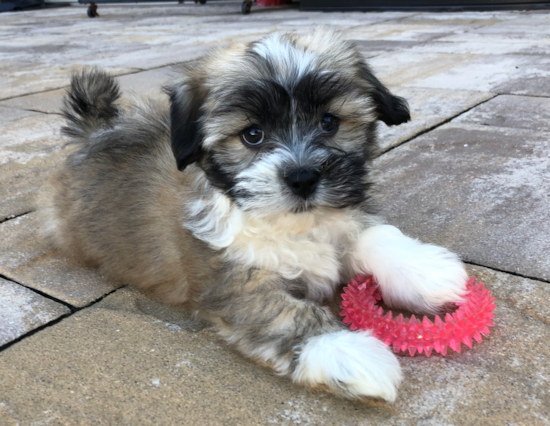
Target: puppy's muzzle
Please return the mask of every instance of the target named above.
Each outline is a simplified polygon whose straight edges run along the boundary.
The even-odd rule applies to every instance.
[[[320,177],[320,173],[315,171],[301,168],[291,173],[285,177],[285,181],[294,194],[297,195],[305,200],[311,195],[313,194],[317,187]]]

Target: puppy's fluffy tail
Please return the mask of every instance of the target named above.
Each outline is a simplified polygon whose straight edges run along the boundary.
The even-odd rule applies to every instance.
[[[95,68],[85,70],[72,76],[70,87],[64,100],[63,114],[67,120],[67,124],[62,130],[65,135],[78,139],[87,139],[90,134],[102,128],[109,127],[111,121],[119,115],[119,109],[115,103],[120,97],[120,90],[116,81],[103,70]]]

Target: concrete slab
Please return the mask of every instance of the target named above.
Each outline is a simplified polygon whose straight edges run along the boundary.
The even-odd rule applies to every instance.
[[[394,52],[373,57],[369,61],[374,70],[386,84],[397,86],[438,88],[452,90],[468,90],[499,93],[506,93],[525,94],[537,96],[550,96],[550,58],[545,55],[488,55],[468,53],[444,53],[415,51],[411,50],[406,52]]]
[[[118,287],[112,283],[108,282],[94,270],[84,268],[74,264],[65,258],[53,252],[40,238],[38,232],[38,225],[35,212],[0,224],[0,274],[5,276],[28,287],[36,289],[76,307],[86,306]]]
[[[2,138],[0,141],[0,148],[2,155],[0,158],[0,166],[15,162],[24,163],[36,157],[44,157],[56,149],[61,145],[60,138],[60,127],[63,122],[59,117],[15,109],[10,108],[0,107],[0,124],[2,127]]]
[[[411,114],[411,121],[402,125],[389,127],[381,122],[379,126],[379,143],[381,151],[385,151],[402,143],[427,130],[452,118],[482,102],[487,100],[495,95],[491,93],[470,91],[435,89],[421,88],[396,87],[391,88],[394,94],[404,97],[409,103]]]
[[[117,77],[117,79],[124,97],[128,97],[134,95],[159,98],[158,97],[166,98],[166,95],[162,91],[162,86],[169,83],[177,76],[177,66],[171,66],[169,67],[164,67],[128,75]]]
[[[487,28],[498,23],[516,20],[524,16],[524,11],[512,10],[495,10],[491,11],[465,11],[458,13],[454,11],[433,11],[435,12],[426,11],[415,13],[411,16],[403,20],[405,24],[410,23],[429,25],[452,25],[457,26],[457,33],[467,32],[474,28]]]
[[[61,112],[62,104],[62,100],[66,92],[65,88],[38,93],[25,96],[20,96],[0,102],[0,106],[15,108],[52,114],[58,114]]]
[[[116,77],[120,85],[123,97],[129,97],[133,95],[152,97],[164,97],[162,90],[162,86],[170,81],[176,70],[176,66],[169,66],[125,75]],[[53,113],[58,114],[62,111],[63,99],[66,93],[66,89],[55,90],[19,97],[0,102],[0,106],[15,108],[46,113]]]
[[[379,182],[378,189],[383,213],[391,223],[397,225],[405,232],[426,241],[445,246],[457,252],[465,259],[475,263],[546,280],[550,278],[550,223],[547,219],[550,200],[550,159],[548,155],[550,147],[550,133],[459,123],[449,123],[383,155],[376,160],[374,179]]]
[[[528,39],[519,39],[509,35],[491,34],[481,34],[473,32],[468,32],[457,35],[445,36],[432,42],[414,45],[410,51],[428,53],[442,53],[494,55],[516,54],[527,55],[547,55],[550,51],[550,40],[538,38]],[[479,43],[480,38],[483,38],[483,43]]]
[[[66,150],[61,147],[65,142],[61,139],[60,130],[63,123],[62,118],[56,115],[49,115],[10,108],[0,107],[0,125],[2,129],[2,136],[0,140],[0,222],[11,215],[17,215],[34,210],[32,198],[51,169],[57,165],[64,157]]]
[[[500,95],[481,105],[467,112],[454,120],[457,123],[469,123],[487,126],[500,127],[506,127],[536,131],[550,132],[550,98],[544,98],[530,97],[520,96]]]
[[[53,64],[46,64],[42,65],[19,66],[13,70],[6,70],[3,74],[5,75],[2,86],[0,88],[0,100],[7,99],[27,94],[47,91],[60,88],[65,86],[69,83],[69,79],[73,72],[80,70],[83,67],[70,65],[64,66],[57,66]],[[110,73],[114,75],[126,74],[138,70],[131,68],[125,68],[107,67]],[[47,73],[44,72],[47,68]]]
[[[63,305],[41,296],[34,292],[16,283],[0,278],[0,347],[24,335],[29,332],[54,320],[66,314],[70,313],[70,309]]]
[[[35,157],[24,163],[15,162],[0,166],[0,223],[8,218],[17,216],[36,210],[35,198],[42,185],[49,176],[52,170],[59,166],[65,157],[67,149],[61,149],[43,157]]]
[[[518,18],[518,14],[513,12],[497,13],[478,13],[464,13],[460,14],[446,13],[437,14],[433,13],[414,13],[409,16],[382,22],[368,26],[356,26],[347,30],[348,36],[362,40],[386,40],[416,42],[415,45],[422,44],[451,36],[489,27]]]
[[[84,8],[68,10],[61,14],[49,11],[42,11],[32,20],[27,16],[10,14],[9,18],[0,16],[0,69],[6,77],[0,89],[0,100],[59,88],[65,86],[72,71],[88,64],[104,67],[114,74],[119,75],[194,59],[203,54],[209,47],[235,39],[248,42],[270,32],[282,29],[304,31],[309,30],[299,22],[304,19],[311,25],[310,17],[315,17],[318,24],[344,29],[409,16],[410,13],[395,12],[383,15],[354,13],[345,22],[332,16],[318,13],[300,14],[287,8],[263,13],[260,9],[253,19],[240,15],[240,5],[214,5],[203,7],[188,4],[158,6],[154,8],[134,6],[132,9],[100,5],[102,20],[91,20],[86,17]]]
[[[366,59],[385,53],[397,51],[401,51],[409,48],[418,44],[418,42],[412,41],[388,40],[356,40],[352,40],[356,45],[358,49],[363,55]]]
[[[476,27],[472,25],[465,26],[463,31],[457,31],[432,42],[414,46],[411,50],[421,52],[462,53],[468,53],[494,55],[509,54],[524,54],[547,55],[550,50],[550,40],[547,33],[549,22],[547,14],[529,15],[517,13],[513,19],[505,19],[511,16],[507,14],[495,19],[493,23]],[[422,20],[423,14],[408,18],[408,20]],[[484,43],[479,43],[481,38]]]
[[[550,80],[548,77],[548,73],[546,68],[547,64],[543,64],[543,66],[537,69],[530,70],[528,64],[526,64],[520,68],[527,71],[525,73],[513,78],[494,87],[494,91],[503,94],[507,93],[520,95],[541,96],[550,97]]]
[[[532,13],[528,12],[526,13],[516,14],[513,19],[502,19],[496,24],[476,29],[472,32],[485,35],[497,34],[505,39],[517,40],[522,39],[533,39],[538,38],[541,42],[548,38],[548,30],[550,23],[550,17],[547,13]]]
[[[441,23],[437,25],[419,25],[410,23],[407,25],[401,23],[406,20],[401,20],[378,23],[377,25],[365,26],[357,26],[346,31],[348,37],[361,40],[385,40],[407,42],[424,42],[437,39],[450,34],[456,27],[452,26],[448,26]]]
[[[550,420],[550,396],[547,392],[550,362],[544,355],[547,351],[550,328],[545,319],[548,312],[549,289],[546,284],[476,267],[472,272],[484,279],[497,297],[496,325],[488,339],[459,354],[453,353],[444,358],[437,355],[427,358],[421,356],[401,358],[406,377],[395,406],[372,400],[352,402],[339,399],[321,391],[302,389],[237,354],[210,331],[185,313],[168,309],[130,290],[122,289],[94,305],[16,344],[0,354],[0,402],[6,419],[24,424],[40,421],[56,423],[138,424],[227,425],[277,424],[325,424],[398,425],[417,424],[490,425],[508,423],[541,425]],[[527,310],[509,298],[514,289],[522,289],[521,300],[529,301]]]

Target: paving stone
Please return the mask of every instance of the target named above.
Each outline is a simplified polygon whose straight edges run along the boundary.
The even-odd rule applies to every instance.
[[[0,278],[0,347],[22,336],[31,331],[56,319],[63,315],[70,313],[70,309],[61,304],[41,296],[34,292],[16,283]]]
[[[389,127],[381,122],[379,126],[379,143],[381,150],[385,151],[400,144],[429,129],[452,118],[474,106],[494,96],[494,94],[481,92],[422,88],[397,87],[391,88],[394,93],[407,99],[411,113],[411,121],[402,125]]]
[[[59,114],[61,111],[63,98],[66,92],[66,88],[28,95],[17,97],[0,102],[0,106],[4,106],[8,107],[53,114]]]
[[[432,13],[416,13],[397,19],[382,22],[369,26],[356,26],[347,31],[348,36],[368,41],[392,40],[411,43],[408,47],[422,45],[427,42],[432,42],[441,38],[447,38],[454,35],[486,28],[510,20],[518,19],[518,15],[506,12],[502,14],[494,13],[457,14],[447,13],[436,14]]]
[[[386,40],[416,42],[424,42],[436,39],[447,35],[453,31],[456,27],[450,27],[440,23],[437,25],[417,25],[409,23],[409,25],[402,23],[407,20],[400,20],[395,21],[383,22],[376,25],[366,26],[358,26],[350,29],[346,32],[348,36],[354,39],[365,40]]]
[[[459,123],[469,123],[487,126],[519,128],[520,129],[550,132],[550,99],[546,98],[527,97],[521,96],[500,95],[462,115],[453,121]]]
[[[63,123],[61,117],[54,115],[48,115],[11,108],[0,107],[0,126],[2,126],[2,136],[0,140],[0,222],[11,215],[17,215],[34,210],[33,196],[53,167],[60,163],[68,150],[63,148],[64,141],[60,138],[60,129]]]
[[[546,55],[550,53],[550,40],[537,38],[527,39],[519,39],[510,35],[501,35],[481,34],[473,32],[470,32],[457,35],[444,36],[432,42],[413,45],[410,50],[414,52],[431,53],[479,54],[484,55],[503,55],[507,54],[536,55]],[[483,37],[483,43],[478,42]]]
[[[550,97],[550,80],[548,77],[548,64],[543,64],[543,66],[534,69],[530,69],[530,66],[527,64],[521,67],[522,70],[527,70],[524,75],[520,75],[494,87],[494,91],[500,93],[507,93],[520,95],[543,96]]]
[[[379,425],[440,424],[469,425],[518,424],[541,425],[550,420],[550,397],[549,393],[550,361],[545,355],[549,350],[550,328],[548,321],[550,288],[544,283],[475,267],[469,271],[484,280],[497,298],[495,325],[490,336],[470,350],[465,348],[461,354],[452,353],[445,357],[401,357],[405,378],[396,404],[392,406],[372,399],[353,402],[341,400],[322,391],[302,389],[236,353],[189,314],[168,309],[128,289],[119,290],[96,304],[14,345],[0,354],[0,403],[8,420],[25,424],[40,421],[53,423],[136,424],[231,425],[274,424],[344,424]]]
[[[354,42],[358,49],[366,58],[370,58],[381,54],[396,51],[401,51],[412,47],[419,43],[415,41],[387,40],[360,40],[356,39],[354,40],[350,40]]]
[[[132,95],[144,96],[144,97],[167,98],[167,97],[162,90],[162,87],[174,80],[177,75],[177,66],[170,66],[127,75],[116,78],[120,85],[123,97],[128,97]]]
[[[421,356],[403,359],[408,381],[404,386],[407,391],[404,413],[413,413],[403,424],[439,424],[467,425],[514,424],[545,425],[550,421],[550,407],[549,382],[550,360],[546,355],[550,347],[549,297],[550,287],[547,283],[528,279],[494,271],[483,267],[472,266],[467,268],[469,273],[486,284],[496,298],[495,323],[490,335],[470,350],[463,345],[460,355],[452,351],[447,357],[426,358]]]
[[[18,163],[14,162],[6,165],[0,166],[0,223],[6,219],[36,210],[35,196],[44,182],[49,176],[52,170],[60,166],[66,154],[67,149],[61,149],[49,155],[42,157],[36,157],[25,163]]]
[[[0,159],[0,166],[12,162],[25,162],[35,157],[41,157],[55,149],[60,145],[60,125],[62,122],[59,117],[10,108],[0,107],[0,124],[2,127],[2,138],[0,141],[0,148],[2,151],[2,156]]]
[[[36,218],[36,212],[0,224],[0,274],[5,276],[28,287],[36,289],[44,293],[77,307],[82,307],[100,298],[117,287],[100,276],[95,270],[84,268],[74,264],[59,254],[52,251],[41,239],[38,232],[39,225]]]
[[[385,84],[399,86],[440,88],[454,90],[468,90],[501,93],[525,94],[537,96],[550,96],[550,58],[546,55],[486,55],[466,53],[453,53],[419,52],[413,50],[404,52],[394,52],[373,57],[368,61]]]
[[[505,40],[512,40],[531,39],[538,38],[541,42],[549,38],[548,30],[550,23],[550,17],[547,12],[544,13],[524,13],[517,15],[512,19],[503,19],[493,25],[481,27],[470,32],[485,35],[497,34]]]
[[[236,4],[199,7],[192,5],[170,5],[140,8],[135,6],[131,9],[100,5],[102,20],[91,20],[87,18],[83,9],[68,10],[58,16],[47,10],[33,21],[29,17],[11,14],[0,16],[0,69],[5,77],[0,88],[0,100],[65,87],[73,70],[92,65],[108,68],[111,73],[118,75],[159,67],[194,59],[203,54],[209,47],[235,39],[251,41],[278,29],[309,31],[299,21],[314,16],[319,24],[344,29],[407,16],[411,13],[394,12],[386,15],[353,13],[346,21],[318,13],[298,14],[296,10],[283,9],[265,13],[256,13],[254,19],[237,14],[240,6]]]
[[[550,158],[548,154],[550,147],[550,133],[461,123],[449,123],[383,155],[376,160],[374,168],[383,213],[390,222],[409,234],[425,241],[449,247],[471,262],[546,280],[550,277],[550,223],[547,219],[550,193]]]
[[[66,86],[69,82],[70,76],[76,71],[80,70],[83,67],[71,66],[56,66],[52,64],[47,64],[43,65],[35,65],[24,67],[19,67],[15,70],[10,70],[9,73],[3,72],[4,76],[3,83],[0,87],[0,99],[6,99],[27,94],[52,90]],[[138,70],[131,68],[122,68],[108,67],[109,72],[114,75],[125,74]],[[90,65],[95,65],[91,62]]]
[[[162,90],[162,86],[168,82],[175,73],[176,67],[171,66],[119,76],[116,79],[120,85],[123,97],[128,97],[132,95],[136,95],[150,97],[164,97]],[[63,105],[63,99],[66,93],[66,88],[19,97],[0,102],[0,106],[3,106],[47,113],[60,113]]]
[[[473,28],[486,28],[502,22],[514,21],[524,16],[524,11],[508,10],[499,11],[494,10],[492,11],[465,11],[458,13],[452,11],[448,12],[442,11],[414,13],[413,15],[403,20],[405,24],[409,23],[429,25],[437,25],[437,24],[450,26],[455,24],[457,33],[471,32]]]
[[[421,52],[464,53],[485,54],[489,55],[502,54],[526,54],[547,55],[550,51],[550,39],[548,35],[548,28],[549,22],[547,14],[541,15],[530,15],[520,14],[512,15],[514,19],[507,19],[511,15],[506,14],[500,16],[491,24],[481,25],[477,27],[473,25],[463,26],[464,31],[457,31],[431,42],[414,46],[411,50]],[[422,19],[423,15],[408,18],[408,20]],[[463,17],[461,13],[459,19]],[[483,42],[479,43],[481,38]]]

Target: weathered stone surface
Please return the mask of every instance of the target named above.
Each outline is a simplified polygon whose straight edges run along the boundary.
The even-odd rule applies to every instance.
[[[512,19],[501,19],[493,25],[488,25],[467,32],[484,36],[493,35],[498,35],[505,42],[510,42],[526,40],[533,40],[538,38],[542,44],[548,37],[548,30],[550,23],[550,17],[547,12],[537,13],[528,12],[526,13],[516,13]],[[510,16],[510,14],[505,15]]]
[[[60,88],[66,86],[69,82],[69,78],[75,71],[79,71],[83,67],[70,65],[62,66],[56,66],[53,62],[45,65],[34,65],[22,66],[10,72],[2,70],[4,77],[3,83],[0,87],[0,99],[7,99],[26,94],[47,91]],[[138,70],[133,68],[125,68],[109,67],[109,71],[114,75],[125,74]],[[84,65],[96,65],[93,63],[89,63],[82,61]],[[105,62],[100,63],[105,67]]]
[[[170,81],[176,73],[176,67],[171,66],[119,76],[115,79],[119,82],[122,93],[122,96],[126,98],[135,95],[151,97],[163,97],[162,86]],[[15,108],[33,111],[38,111],[46,113],[60,113],[63,105],[63,99],[66,93],[66,89],[58,89],[56,90],[19,97],[0,102],[0,106]]]
[[[380,39],[372,40],[362,40],[356,39],[352,40],[355,44],[360,52],[367,58],[369,58],[385,53],[397,51],[401,51],[409,48],[418,44],[420,42],[413,41],[391,40],[378,40]]]
[[[366,26],[358,26],[351,28],[347,31],[348,36],[360,40],[381,40],[407,42],[425,42],[442,37],[452,32],[456,27],[450,27],[441,23],[434,26],[410,23],[406,24],[401,23],[407,19],[403,20],[383,22],[376,25]]]
[[[428,43],[418,44],[412,46],[410,50],[414,52],[433,53],[478,54],[483,55],[504,55],[508,54],[535,55],[547,55],[550,51],[550,41],[534,37],[531,39],[518,39],[513,35],[501,34],[495,35],[481,34],[474,32],[468,32],[457,35],[446,36]],[[483,43],[478,42],[483,37]]]
[[[56,319],[65,314],[70,313],[69,308],[39,295],[28,289],[16,283],[0,278],[0,347],[18,338],[35,329]]]
[[[61,138],[60,131],[63,121],[58,115],[48,115],[11,108],[0,107],[0,125],[2,129],[2,136],[0,140],[0,222],[11,215],[18,215],[34,209],[33,197],[53,167],[60,163],[66,154],[67,150],[62,148],[64,142]]]
[[[403,359],[408,381],[404,385],[407,401],[403,401],[403,391],[401,397],[405,408],[401,414],[405,424],[441,424],[464,425],[517,424],[544,425],[550,421],[550,405],[549,384],[550,360],[546,355],[550,349],[550,324],[548,320],[550,288],[547,283],[514,276],[480,267],[467,267],[469,273],[485,283],[496,298],[495,325],[490,334],[479,344],[475,344],[471,350],[462,345],[462,352],[458,354],[452,351],[447,357],[426,358],[419,356]]]
[[[151,8],[135,7],[131,10],[127,8],[100,5],[103,20],[89,20],[83,8],[70,8],[59,14],[55,11],[45,10],[31,17],[11,14],[0,16],[0,69],[4,77],[0,92],[0,100],[23,95],[55,89],[65,86],[72,71],[83,66],[102,66],[117,75],[164,66],[197,58],[210,47],[236,39],[248,42],[277,29],[304,31],[303,19],[310,25],[309,17],[315,17],[317,23],[341,29],[409,16],[411,13],[395,12],[383,15],[353,13],[344,21],[325,14],[317,13],[300,14],[284,8],[266,13],[256,13],[254,19],[238,14],[240,5],[214,5],[203,7],[186,4]]]
[[[404,52],[395,52],[377,56],[368,60],[373,68],[380,76],[383,82],[387,84],[414,87],[425,87],[455,90],[469,90],[486,92],[526,94],[540,96],[550,96],[550,86],[546,81],[550,75],[550,58],[545,55],[488,55],[465,53],[441,53],[419,52],[411,50]]]
[[[491,24],[488,19],[482,25],[482,20],[478,21],[481,25],[475,26],[470,24],[461,27],[462,31],[456,31],[452,34],[447,35],[429,43],[414,46],[411,50],[418,52],[467,53],[491,55],[512,54],[524,54],[547,55],[550,51],[550,41],[548,37],[548,28],[549,22],[547,14],[513,14],[505,13],[494,17]],[[407,21],[421,20],[425,19],[425,13],[407,19]],[[466,17],[460,14],[457,19]]]
[[[547,391],[550,372],[550,360],[545,355],[549,350],[550,327],[548,323],[549,289],[546,284],[476,267],[471,271],[486,282],[497,298],[495,326],[488,338],[459,354],[453,353],[445,357],[401,357],[406,377],[394,407],[373,399],[355,403],[342,400],[321,391],[303,389],[244,358],[228,347],[202,324],[193,320],[187,313],[170,310],[128,289],[120,290],[100,302],[17,344],[0,354],[0,402],[6,419],[24,424],[36,421],[107,424],[203,424],[207,425],[284,424],[325,424],[398,425],[419,424],[488,425],[509,423],[541,425],[550,420],[550,396]]]
[[[548,72],[547,64],[538,69],[530,70],[529,64],[525,64],[520,67],[528,70],[524,75],[516,76],[494,87],[494,91],[500,93],[507,93],[520,95],[543,96],[550,97],[550,80]]]
[[[60,114],[63,102],[62,101],[66,93],[66,89],[63,88],[24,96],[17,97],[0,102],[0,105],[8,107],[53,114]]]
[[[400,19],[387,20],[370,26],[356,26],[348,30],[348,34],[363,40],[387,40],[415,42],[415,44],[429,42],[445,37],[445,38],[468,31],[490,27],[509,20],[517,19],[518,14],[513,12],[497,13],[481,13],[415,13]]]
[[[462,123],[449,123],[383,155],[376,160],[374,179],[378,181],[383,213],[391,223],[398,226],[407,233],[424,240],[448,247],[456,251],[469,261],[546,280],[550,277],[550,223],[548,219],[548,208],[550,201],[550,156],[550,133],[508,128],[484,126]]]
[[[17,162],[24,163],[36,157],[43,157],[57,148],[61,144],[59,138],[59,133],[61,121],[59,117],[54,115],[47,115],[10,108],[0,107],[0,124],[2,127],[2,138],[0,141],[0,148],[2,155],[0,158],[0,165],[4,165],[12,162]]]
[[[18,163],[13,163],[0,167],[0,222],[8,218],[17,216],[35,210],[36,206],[35,197],[40,188],[55,167],[59,166],[65,156],[65,150],[60,150],[42,158],[38,157],[32,159],[26,163],[22,164]]]
[[[124,98],[133,95],[158,98],[159,97],[165,98],[167,97],[162,90],[162,86],[171,82],[178,74],[177,66],[169,66],[127,75],[118,77],[117,80],[119,83]]]
[[[454,120],[454,122],[461,123],[471,123],[485,126],[506,127],[537,131],[550,132],[550,98],[545,98],[518,96],[500,95],[481,105],[467,112]]]
[[[78,266],[51,250],[41,239],[38,232],[39,225],[36,219],[36,212],[0,224],[0,274],[31,288],[34,288],[76,307],[83,307],[113,290],[116,286],[102,278],[96,271]]]
[[[437,125],[450,119],[495,95],[490,93],[467,91],[401,87],[393,88],[393,93],[407,99],[411,113],[411,121],[402,125],[389,127],[381,122],[379,126],[379,143],[381,150],[385,151]]]

